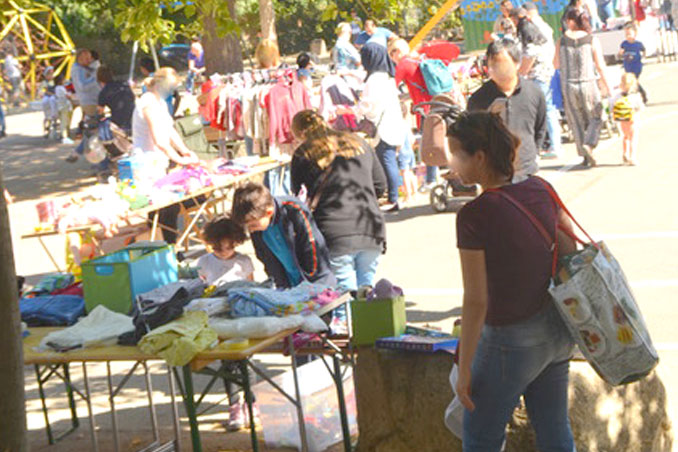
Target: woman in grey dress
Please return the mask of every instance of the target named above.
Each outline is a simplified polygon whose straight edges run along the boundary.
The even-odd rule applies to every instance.
[[[601,92],[598,82],[599,77],[603,90],[602,95],[608,96],[609,90],[604,71],[604,61],[600,43],[597,38],[592,35],[588,15],[571,9],[566,16],[568,28],[557,43],[554,64],[556,68],[560,68],[561,76],[561,84],[566,117],[573,134],[577,148],[578,154],[584,158],[583,164],[587,166],[596,166],[596,161],[593,155],[593,149],[597,146],[602,125],[603,106]]]

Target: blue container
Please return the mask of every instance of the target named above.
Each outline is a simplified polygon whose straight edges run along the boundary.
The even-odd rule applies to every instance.
[[[131,311],[136,296],[143,293],[176,281],[178,277],[178,268],[175,254],[172,246],[165,245],[158,247],[130,247],[83,263],[82,268],[83,287],[86,307],[88,312],[98,305],[103,305],[113,311],[126,314]]]
[[[124,181],[130,181],[133,183],[138,180],[138,176],[144,169],[144,163],[143,159],[135,156],[119,159],[118,162],[119,180]]]

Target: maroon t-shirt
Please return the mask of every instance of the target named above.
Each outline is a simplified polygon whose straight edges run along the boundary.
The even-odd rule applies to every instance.
[[[488,309],[485,323],[492,326],[515,324],[536,314],[549,298],[548,290],[551,275],[552,253],[545,239],[522,211],[498,193],[486,192],[462,208],[457,217],[457,235],[458,249],[485,250],[488,286]],[[557,212],[549,193],[538,179],[531,177],[525,181],[500,188],[519,202],[538,219],[542,222],[547,231],[555,231]]]

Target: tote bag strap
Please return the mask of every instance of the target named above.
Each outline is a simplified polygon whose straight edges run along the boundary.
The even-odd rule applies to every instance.
[[[537,176],[532,176],[542,184],[558,207],[568,216],[589,241],[589,243],[597,248],[597,243],[579,223],[574,217],[553,188],[543,179]],[[559,226],[560,229],[576,241],[584,245],[587,244],[580,239],[571,231]]]

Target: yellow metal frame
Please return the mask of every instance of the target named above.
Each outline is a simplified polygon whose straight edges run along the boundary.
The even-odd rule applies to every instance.
[[[46,65],[51,65],[55,67],[55,75],[62,73],[69,79],[72,66],[75,61],[75,46],[63,23],[54,11],[46,5],[36,3],[32,3],[30,8],[24,9],[12,0],[7,0],[12,9],[0,13],[0,42],[10,35],[24,43],[27,51],[17,56],[18,61],[28,63],[28,68],[23,68],[23,81],[30,88],[30,100],[36,99],[38,81],[42,75],[40,62],[45,61]],[[44,43],[38,44],[43,39]],[[1,65],[5,60],[0,60]]]
[[[415,49],[433,29],[445,16],[460,0],[449,0],[441,6],[436,13],[419,31],[412,39],[409,43],[410,49]]]

